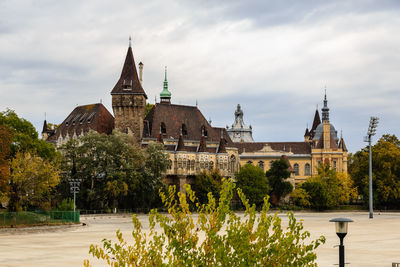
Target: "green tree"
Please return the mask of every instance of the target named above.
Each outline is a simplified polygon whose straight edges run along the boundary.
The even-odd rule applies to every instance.
[[[267,196],[270,189],[267,182],[267,179],[263,171],[260,167],[249,164],[245,164],[235,175],[237,187],[242,188],[243,192],[249,199],[250,203],[255,204],[258,206],[262,205],[263,199]]]
[[[100,209],[121,207],[130,208],[136,207],[151,206],[156,202],[158,189],[162,186],[161,174],[165,171],[169,163],[168,156],[164,153],[163,146],[159,144],[149,144],[146,149],[141,149],[135,142],[132,136],[115,131],[110,135],[100,134],[93,132],[89,133],[78,140],[74,139],[69,140],[62,148],[63,152],[63,168],[67,174],[66,179],[73,178],[79,178],[83,179],[78,199],[81,207],[89,209]],[[68,183],[64,180],[64,192],[68,193]]]
[[[193,189],[196,193],[196,195],[200,203],[205,204],[203,203],[207,203],[208,199],[208,193],[211,192],[214,198],[219,199],[219,193],[221,189],[222,181],[222,177],[219,171],[220,170],[214,170],[210,172],[208,172],[204,171],[197,175],[196,174],[195,180],[193,185]]]
[[[274,194],[278,203],[281,199],[281,198],[292,192],[293,188],[292,184],[285,180],[290,177],[290,172],[288,169],[288,165],[285,159],[278,159],[280,160],[273,161],[270,169],[266,172],[266,176],[268,180],[268,183],[271,189],[270,194],[272,197]]]
[[[32,124],[28,121],[22,118],[19,118],[17,114],[13,111],[8,109],[4,112],[0,112],[0,125],[4,125],[12,135],[11,158],[15,156],[17,152],[28,152],[31,154],[36,154],[42,158],[47,160],[51,160],[55,161],[59,160],[59,155],[56,151],[54,145],[50,144],[45,141],[38,138],[38,134],[36,130]]]
[[[11,162],[10,188],[9,195],[10,202],[8,206],[10,211],[17,211],[31,207],[37,207],[48,210],[51,206],[51,201],[54,196],[53,190],[59,182],[59,170],[57,165],[50,161],[46,161],[35,155],[31,155],[28,153],[22,153],[18,152]]]
[[[145,116],[149,113],[154,106],[154,104],[148,103],[146,103],[146,107]]]
[[[170,187],[167,194],[160,193],[164,204],[170,214],[163,215],[152,209],[149,218],[149,232],[145,233],[136,215],[132,216],[134,229],[132,233],[134,241],[131,245],[126,242],[118,229],[117,234],[118,242],[113,244],[111,240],[103,239],[103,246],[91,245],[89,253],[95,257],[105,260],[109,266],[249,266],[315,266],[316,255],[314,250],[326,241],[323,236],[310,241],[310,233],[303,230],[302,222],[297,222],[292,213],[288,213],[289,222],[287,228],[283,229],[281,220],[277,213],[273,215],[268,214],[269,205],[267,196],[264,200],[261,212],[257,214],[255,205],[250,205],[242,191],[237,188],[237,193],[246,209],[243,218],[230,210],[230,203],[232,199],[235,184],[230,181],[224,181],[222,185],[218,203],[210,192],[208,204],[200,204],[189,185],[185,185],[186,194],[178,193],[178,199],[176,199],[175,187]],[[197,207],[197,220],[191,215],[190,206]],[[90,263],[87,259],[83,264],[88,267]],[[156,231],[156,226],[160,227],[162,231]],[[205,238],[200,238],[201,234]]]
[[[400,142],[396,136],[387,134],[382,136],[372,148],[373,190],[374,204],[379,207],[385,207],[400,208]],[[368,188],[369,184],[369,149],[366,147],[352,155],[349,162],[349,172],[355,184],[358,188],[358,192],[367,203],[369,196],[369,192]]]

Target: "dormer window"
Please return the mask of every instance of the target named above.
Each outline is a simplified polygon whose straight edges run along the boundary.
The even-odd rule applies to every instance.
[[[79,123],[82,124],[86,118],[87,117],[87,113],[83,113],[85,114],[80,118]]]
[[[166,127],[164,122],[161,122],[160,126],[160,130],[161,134],[166,135],[167,134]]]
[[[78,121],[78,120],[81,115],[79,114],[73,119],[72,124],[73,125],[75,125],[76,121]]]
[[[208,135],[208,133],[205,126],[203,125],[201,128],[202,135],[205,137],[209,136]]]
[[[91,123],[95,114],[95,112],[91,113],[87,120],[88,125],[90,123]]]
[[[132,88],[132,82],[133,84],[132,80],[123,80],[123,90],[131,90]]]
[[[182,135],[187,135],[187,128],[185,124],[182,124],[181,131],[182,131]]]

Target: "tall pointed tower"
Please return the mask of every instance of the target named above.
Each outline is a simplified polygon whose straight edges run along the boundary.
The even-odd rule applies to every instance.
[[[115,128],[125,133],[132,134],[138,141],[141,139],[143,131],[143,122],[145,115],[147,95],[143,89],[140,81],[137,72],[131,46],[131,40],[129,40],[129,46],[126,57],[120,77],[111,92],[112,98],[112,106],[115,119]]]

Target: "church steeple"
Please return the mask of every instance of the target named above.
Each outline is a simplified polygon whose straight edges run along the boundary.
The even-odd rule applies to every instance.
[[[161,91],[160,95],[160,99],[161,103],[170,103],[171,96],[171,92],[168,89],[167,71],[167,67],[165,67],[165,77],[163,87],[162,93]]]
[[[323,108],[322,109],[322,119],[323,123],[325,121],[329,121],[329,109],[327,105],[327,101],[326,90],[325,88],[324,104]]]

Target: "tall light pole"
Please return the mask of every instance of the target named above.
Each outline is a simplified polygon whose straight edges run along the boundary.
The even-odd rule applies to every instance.
[[[82,180],[80,179],[69,179],[70,189],[74,196],[74,221],[75,223],[75,219],[76,203],[76,192],[77,194],[80,190],[80,184]]]
[[[372,150],[371,146],[372,136],[374,136],[376,132],[377,124],[378,126],[379,118],[377,117],[370,117],[370,122],[368,130],[367,135],[364,139],[365,142],[368,142],[369,146],[369,218],[373,219],[373,196],[372,177]]]

